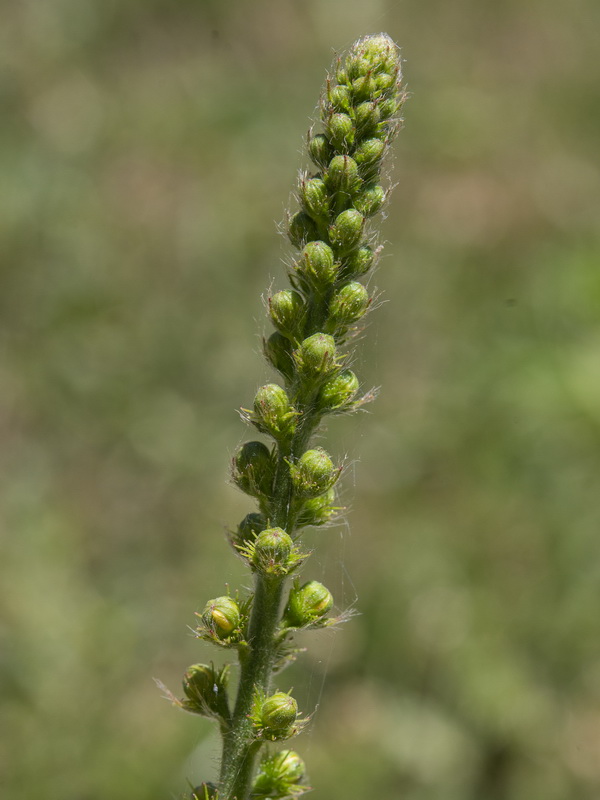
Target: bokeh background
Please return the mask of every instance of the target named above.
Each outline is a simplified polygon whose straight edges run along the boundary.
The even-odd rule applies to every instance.
[[[2,529],[0,547],[0,792],[8,800],[149,800],[178,797],[188,782],[214,777],[218,744],[211,724],[171,709],[151,680],[157,676],[177,692],[184,667],[215,655],[190,635],[194,611],[225,588],[248,585],[248,577],[225,543],[223,533],[252,507],[227,481],[229,458],[247,433],[235,412],[270,375],[259,354],[265,324],[261,293],[284,285],[283,262],[290,252],[278,231],[301,159],[302,140],[333,54],[362,34],[387,30],[403,47],[410,98],[391,176],[397,186],[384,223],[387,253],[373,282],[386,301],[373,317],[358,360],[364,384],[383,386],[372,412],[331,424],[327,442],[350,464],[343,487],[349,523],[307,536],[316,551],[304,574],[328,582],[342,608],[354,604],[361,613],[340,632],[307,635],[308,651],[281,680],[316,717],[296,746],[308,762],[315,800],[590,800],[600,795],[600,139],[600,61],[597,56],[600,5],[594,0],[295,0],[21,0],[4,5],[0,36],[1,162],[0,412]]]

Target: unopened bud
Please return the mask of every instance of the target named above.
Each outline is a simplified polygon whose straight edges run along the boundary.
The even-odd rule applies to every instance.
[[[313,498],[305,500],[302,506],[302,509],[297,519],[297,525],[300,527],[309,525],[314,526],[318,526],[327,524],[339,509],[334,508],[335,496],[335,490],[332,488],[323,494]]]
[[[400,106],[399,102],[394,96],[388,99],[382,100],[379,106],[381,114],[382,119],[388,119],[396,115],[399,110]],[[390,77],[388,76],[379,76],[382,77]]]
[[[335,342],[332,336],[322,333],[316,333],[303,341],[295,354],[295,359],[299,369],[306,375],[317,378],[326,376],[334,370],[336,366],[336,354],[337,354]]]
[[[336,190],[350,195],[354,193],[360,185],[361,181],[358,172],[358,167],[354,159],[347,155],[337,155],[330,162],[327,173],[327,180],[331,187]]]
[[[387,34],[382,33],[367,36],[360,40],[355,46],[369,63],[372,69],[376,72],[394,72],[400,67],[400,59],[398,50],[394,42]]]
[[[292,408],[287,394],[284,389],[276,384],[267,384],[259,389],[254,399],[254,412],[251,418],[253,422],[261,432],[268,433],[277,439],[291,435],[295,427],[295,420],[296,414]]]
[[[267,523],[263,514],[252,512],[247,515],[239,524],[235,536],[234,543],[241,547],[254,540],[266,527]]]
[[[270,493],[274,472],[274,463],[271,453],[263,443],[256,441],[244,443],[238,450],[234,459],[233,478],[240,489],[251,496],[256,496]]]
[[[298,496],[306,498],[315,498],[325,493],[332,487],[339,477],[340,469],[335,466],[324,449],[319,447],[305,452],[296,463],[291,465],[290,470],[293,484]]]
[[[378,184],[372,184],[360,190],[362,191],[354,198],[353,203],[354,207],[362,214],[366,217],[372,216],[378,212],[384,204],[386,197],[386,193],[382,186]]]
[[[204,664],[196,664],[189,667],[183,677],[183,687],[186,698],[183,702],[183,707],[188,711],[206,716],[223,716],[228,714],[228,703],[226,691],[228,672],[228,668],[218,671],[212,666]]]
[[[286,738],[289,734],[292,727],[298,716],[298,708],[297,703],[294,698],[287,694],[282,692],[277,692],[265,700],[262,706],[260,717],[260,723],[262,728],[269,738]]]
[[[306,242],[311,241],[317,238],[317,228],[312,218],[304,212],[300,211],[293,215],[289,223],[288,232],[289,239],[293,245],[299,249],[303,247]]]
[[[291,589],[284,617],[285,622],[291,627],[302,627],[314,622],[327,614],[333,606],[333,597],[327,588],[322,584],[316,581],[310,581],[301,586],[296,585]]]
[[[294,364],[292,355],[293,347],[291,341],[279,332],[274,332],[266,341],[264,347],[265,356],[272,366],[282,374],[288,380],[292,378],[294,373]]]
[[[329,212],[329,196],[324,181],[319,178],[311,178],[300,183],[299,189],[300,199],[304,209],[313,219],[320,220],[327,219]]]
[[[331,411],[342,408],[351,401],[358,391],[359,383],[357,376],[350,370],[343,370],[340,374],[328,380],[322,387],[320,391],[318,401],[319,409],[323,411]]]
[[[299,264],[298,269],[306,278],[313,287],[317,289],[327,287],[335,280],[337,269],[334,260],[334,255],[332,250],[328,245],[321,241],[314,241],[309,243],[304,247]]]
[[[371,64],[369,60],[365,58],[358,48],[352,50],[348,55],[346,59],[346,69],[350,80],[354,80],[361,76],[364,76],[371,68]]]
[[[292,290],[281,290],[268,299],[269,314],[273,323],[282,334],[287,335],[296,336],[302,326],[304,319],[306,307],[303,299],[299,292]]]
[[[330,160],[332,155],[332,149],[328,139],[324,134],[317,134],[310,137],[308,143],[308,151],[311,158],[316,165],[322,168],[326,167]]]
[[[329,102],[334,111],[348,113],[351,107],[351,97],[349,89],[344,85],[337,85],[332,87],[328,96]]]
[[[358,132],[362,136],[373,133],[376,129],[381,117],[381,113],[378,104],[371,101],[360,103],[355,110],[355,120]]]
[[[370,138],[363,141],[356,149],[353,156],[362,173],[366,173],[371,171],[378,166],[385,152],[385,143],[379,139],[375,138]]]
[[[341,212],[329,230],[330,239],[334,245],[344,251],[353,249],[359,242],[361,238],[363,229],[364,219],[363,214],[352,208]]]
[[[365,75],[360,76],[352,82],[352,87],[351,87],[353,98],[360,101],[360,100],[367,101],[375,95],[376,87],[375,77],[371,72],[369,72]]]
[[[345,272],[352,275],[361,276],[367,273],[374,263],[375,253],[369,246],[365,246],[348,255],[345,259]]]
[[[349,150],[354,141],[355,133],[355,129],[352,120],[347,114],[341,113],[336,113],[331,115],[327,123],[327,128],[330,140],[333,147],[338,150],[345,151]]]
[[[218,638],[223,640],[228,638],[235,630],[239,626],[241,618],[239,607],[235,600],[227,596],[223,596],[209,601],[206,605],[202,613],[202,620],[207,629]]]
[[[252,558],[252,563],[258,570],[267,574],[277,575],[286,574],[289,561],[293,546],[293,542],[290,536],[280,528],[269,528],[261,532],[254,543]]]
[[[301,781],[305,773],[305,764],[298,754],[291,750],[285,750],[262,759],[257,776],[254,781],[252,797],[270,798],[296,795],[296,791],[290,792],[290,787],[295,786]]]
[[[332,298],[330,303],[329,310],[330,320],[336,324],[344,326],[352,324],[360,319],[365,313],[370,303],[370,299],[366,289],[360,282],[352,281],[347,284],[337,291]]]

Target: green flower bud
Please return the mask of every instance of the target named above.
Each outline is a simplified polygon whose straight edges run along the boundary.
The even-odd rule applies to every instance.
[[[317,134],[309,138],[308,145],[308,150],[310,157],[316,165],[322,168],[326,167],[330,160],[332,155],[332,149],[327,137],[323,134]]]
[[[285,335],[296,336],[303,325],[306,307],[302,296],[297,292],[293,290],[282,290],[269,298],[268,302],[270,318],[278,330]]]
[[[345,272],[359,276],[366,274],[372,266],[375,258],[375,253],[369,246],[364,246],[347,256],[345,260]]]
[[[289,791],[290,786],[297,785],[305,775],[305,764],[298,754],[290,750],[285,750],[263,759],[253,785],[252,797],[261,798],[287,797],[293,793]]]
[[[335,222],[329,229],[329,235],[332,243],[342,250],[351,250],[357,245],[361,238],[363,230],[364,218],[362,214],[353,208],[341,212],[336,218]]]
[[[297,518],[297,525],[301,527],[308,525],[316,526],[323,525],[329,522],[338,509],[334,508],[333,504],[335,501],[335,490],[332,488],[325,493],[314,498],[305,500],[300,513]]]
[[[354,153],[354,158],[360,169],[363,173],[369,171],[378,166],[385,152],[385,143],[378,139],[374,138],[370,138],[363,141],[357,148]]]
[[[343,85],[336,85],[331,88],[328,96],[329,102],[334,111],[348,113],[351,108],[351,97],[349,89]]]
[[[379,105],[382,120],[383,119],[387,119],[396,115],[400,108],[400,104],[396,98],[394,97],[387,99],[383,100]]]
[[[309,498],[316,498],[329,490],[337,480],[341,470],[335,466],[324,449],[319,447],[305,452],[295,464],[291,465],[290,471],[294,487],[300,497]]]
[[[285,390],[276,384],[267,384],[259,389],[254,399],[254,411],[251,420],[261,432],[269,434],[278,439],[290,436],[294,430],[296,413],[292,408]]]
[[[235,600],[227,596],[223,596],[209,601],[206,605],[202,613],[202,620],[208,631],[219,639],[223,640],[229,638],[239,625],[241,620],[240,610],[238,605]]]
[[[337,272],[337,268],[334,262],[334,255],[332,250],[328,245],[321,241],[314,241],[309,243],[304,247],[298,268],[312,286],[317,289],[324,288],[334,282]]]
[[[258,535],[266,528],[267,523],[263,514],[254,512],[248,514],[239,524],[235,536],[234,542],[239,546],[243,546],[250,542],[253,542]]]
[[[358,105],[355,111],[355,119],[357,130],[361,136],[370,134],[376,130],[381,118],[381,113],[378,104],[371,102],[363,102]]]
[[[323,220],[328,218],[329,212],[329,196],[324,181],[319,178],[312,178],[308,180],[302,180],[299,187],[300,199],[304,209],[314,220]]]
[[[252,556],[252,563],[258,570],[267,574],[273,574],[277,575],[286,574],[293,548],[293,542],[290,536],[280,528],[269,528],[261,532],[255,541]]]
[[[200,786],[195,787],[191,793],[190,800],[218,800],[218,788],[212,783],[203,782]]]
[[[302,211],[294,214],[289,223],[288,234],[290,240],[292,244],[300,250],[306,242],[314,240],[318,238],[317,229],[315,224],[311,217]]]
[[[378,184],[371,184],[363,189],[353,200],[353,204],[356,209],[366,217],[372,216],[378,212],[384,204],[386,197],[386,193],[382,186]]]
[[[335,190],[346,193],[350,195],[356,191],[361,182],[358,172],[358,167],[354,159],[347,155],[337,155],[330,162],[327,173],[327,180],[329,185]]]
[[[347,71],[344,67],[338,67],[336,74],[336,79],[338,84],[345,85],[347,84],[349,79]]]
[[[371,62],[366,58],[360,50],[352,50],[346,58],[346,68],[349,79],[353,81],[359,77],[368,73],[372,68]]]
[[[187,699],[182,703],[185,710],[206,716],[228,716],[228,703],[226,691],[228,676],[228,668],[218,671],[211,666],[204,664],[196,664],[189,667],[183,677],[183,688]]]
[[[289,783],[298,783],[304,776],[306,770],[304,762],[298,754],[291,750],[287,750],[279,753],[275,756],[274,760],[283,779]]]
[[[393,73],[397,71],[400,65],[400,58],[396,45],[390,37],[383,33],[365,37],[357,43],[357,48],[360,52],[363,58],[367,60],[372,68],[375,72],[388,72]]]
[[[290,730],[296,721],[298,714],[298,708],[297,703],[294,698],[287,694],[282,692],[277,692],[265,700],[261,708],[260,723],[263,730],[269,738],[285,738],[290,734]]]
[[[290,340],[278,332],[274,332],[266,341],[264,347],[265,356],[271,365],[290,381],[294,374],[294,364],[292,355],[293,349],[293,345]]]
[[[375,96],[376,90],[375,76],[370,71],[366,75],[362,75],[352,82],[352,94],[355,100],[362,100],[366,101]]]
[[[302,627],[310,624],[321,618],[329,612],[333,605],[333,597],[327,588],[322,584],[316,581],[309,581],[302,586],[296,585],[291,589],[284,617],[285,622],[291,627]]]
[[[349,150],[354,141],[355,133],[354,125],[351,118],[347,114],[341,113],[335,113],[329,119],[327,123],[327,129],[332,146],[338,150]]]
[[[360,319],[365,313],[370,303],[370,299],[366,288],[359,282],[352,281],[344,286],[335,293],[330,302],[329,310],[330,320],[337,325],[345,326],[350,325]]]
[[[382,73],[377,75],[375,80],[376,88],[379,92],[386,93],[390,90],[396,88],[397,79],[395,74]]]
[[[238,451],[234,459],[233,472],[234,481],[241,490],[252,496],[270,494],[274,472],[274,463],[271,453],[262,442],[252,441],[244,444]]]
[[[315,377],[324,377],[331,373],[336,367],[336,356],[337,354],[335,342],[332,336],[322,333],[316,333],[304,340],[294,355],[298,367],[304,374]]]
[[[350,370],[343,370],[340,374],[328,380],[322,387],[319,394],[318,403],[319,409],[323,411],[332,411],[343,407],[351,401],[358,391],[359,387],[359,382],[357,376]]]

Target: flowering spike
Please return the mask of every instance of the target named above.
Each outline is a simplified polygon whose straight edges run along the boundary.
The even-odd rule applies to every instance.
[[[312,438],[327,415],[351,412],[373,397],[373,392],[357,400],[359,378],[346,366],[352,356],[349,346],[355,326],[368,310],[371,301],[363,280],[376,263],[379,252],[373,220],[387,198],[388,190],[380,169],[398,128],[403,97],[398,48],[385,33],[359,38],[345,55],[336,60],[319,103],[321,130],[309,130],[306,149],[316,171],[299,173],[296,195],[299,205],[288,213],[285,231],[298,252],[289,271],[290,288],[283,288],[267,298],[268,314],[275,330],[265,335],[264,352],[268,363],[281,375],[284,385],[270,382],[258,389],[251,409],[243,410],[242,416],[273,441],[271,448],[259,440],[243,444],[234,455],[232,473],[235,484],[258,503],[256,510],[248,514],[229,535],[230,542],[255,576],[254,592],[243,601],[226,595],[209,601],[201,613],[196,635],[208,642],[237,651],[241,673],[234,708],[230,712],[226,692],[227,673],[202,664],[192,665],[184,675],[184,700],[167,695],[178,707],[219,719],[224,742],[219,782],[205,782],[191,792],[191,800],[284,800],[309,790],[302,782],[305,770],[303,760],[291,749],[265,756],[255,777],[255,760],[263,742],[285,740],[299,733],[306,721],[298,718],[298,706],[291,695],[271,689],[272,677],[299,654],[289,639],[297,629],[330,627],[349,615],[330,618],[333,599],[329,590],[318,581],[294,582],[281,615],[286,580],[307,558],[297,543],[303,526],[327,526],[343,509],[336,504],[335,485],[341,472],[324,449],[313,445]]]

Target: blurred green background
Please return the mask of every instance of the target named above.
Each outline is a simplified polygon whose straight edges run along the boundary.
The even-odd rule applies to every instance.
[[[328,582],[341,608],[354,603],[361,613],[339,632],[307,635],[308,651],[280,681],[316,717],[296,746],[308,762],[315,800],[589,800],[600,796],[600,169],[598,155],[600,117],[599,4],[596,0],[420,0],[230,0],[22,0],[4,5],[0,41],[1,278],[0,393],[2,531],[0,545],[0,794],[8,800],[151,800],[178,796],[191,781],[214,777],[218,748],[211,724],[171,709],[151,680],[156,676],[176,691],[186,665],[215,655],[186,628],[208,598],[250,582],[241,563],[233,558],[221,533],[253,507],[227,483],[230,454],[247,433],[235,412],[270,374],[259,356],[265,287],[284,287],[282,262],[291,252],[277,232],[300,163],[303,138],[333,53],[363,34],[386,30],[402,45],[410,94],[391,179],[397,184],[384,226],[387,253],[373,282],[386,301],[372,319],[358,363],[365,386],[383,385],[372,412],[331,424],[327,445],[350,464],[344,484],[349,525],[307,535],[316,551],[303,574]]]

